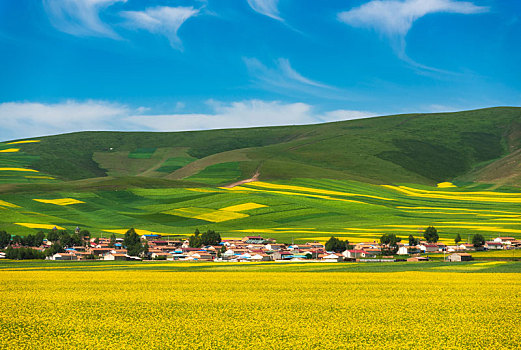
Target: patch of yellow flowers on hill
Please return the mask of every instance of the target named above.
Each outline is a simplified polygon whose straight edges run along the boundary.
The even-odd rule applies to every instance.
[[[478,349],[513,349],[519,346],[521,313],[519,309],[521,274],[506,273],[498,274],[440,272],[360,273],[333,272],[327,273],[248,272],[246,267],[243,272],[229,272],[109,271],[64,271],[50,269],[45,271],[0,271],[3,301],[0,305],[0,344],[7,349],[98,349],[102,348],[123,349],[280,349],[408,349],[431,348]]]

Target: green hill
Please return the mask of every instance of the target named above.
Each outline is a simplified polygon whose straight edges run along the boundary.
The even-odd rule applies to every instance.
[[[168,133],[124,132],[85,132],[43,137],[39,143],[31,143],[23,145],[23,152],[30,158],[30,167],[63,180],[74,180],[108,176],[141,176],[166,179],[205,178],[204,173],[199,177],[198,172],[210,172],[214,183],[220,179],[224,182],[249,177],[258,169],[262,180],[298,178],[303,177],[311,178],[356,179],[374,183],[411,182],[429,184],[452,179],[474,172],[486,164],[515,152],[520,147],[521,108],[491,108],[480,110],[454,113],[401,115],[313,125]]]
[[[453,113],[399,115],[313,125],[168,133],[132,132],[82,132],[0,143],[0,229],[25,233],[52,225],[70,228],[81,225],[98,233],[118,232],[132,226],[149,231],[185,235],[197,227],[218,229],[226,235],[236,236],[249,232],[265,233],[276,238],[302,240],[344,235],[353,239],[374,239],[385,230],[393,230],[405,236],[431,223],[443,227],[442,236],[447,238],[456,233],[468,234],[479,231],[492,235],[521,233],[515,219],[521,215],[517,193],[521,180],[518,159],[521,155],[521,108],[503,107]],[[219,187],[255,176],[261,181],[230,188]],[[436,189],[436,183],[453,181],[459,188]],[[250,209],[237,211],[225,209],[243,204],[253,205]],[[56,199],[75,199],[60,206]],[[406,188],[382,186],[408,184]],[[512,199],[505,201],[497,200],[502,196]]]

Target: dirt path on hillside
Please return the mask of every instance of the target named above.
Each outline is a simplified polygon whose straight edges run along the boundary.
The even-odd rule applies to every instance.
[[[260,174],[260,170],[256,170],[255,174],[250,178],[248,179],[242,180],[222,187],[227,188],[232,188],[243,184],[257,181]]]

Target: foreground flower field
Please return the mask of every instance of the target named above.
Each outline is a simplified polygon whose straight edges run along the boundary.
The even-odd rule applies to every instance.
[[[414,271],[383,273],[329,272],[324,268],[316,272],[295,272],[241,271],[240,266],[233,272],[217,266],[210,271],[201,271],[195,266],[188,272],[161,270],[122,270],[86,271],[63,269],[57,267],[38,271],[9,269],[0,271],[0,291],[3,301],[0,306],[0,348],[19,349],[65,348],[102,349],[180,348],[189,349],[256,349],[297,348],[351,349],[466,348],[511,349],[519,346],[521,311],[518,306],[521,301],[521,273],[467,273]]]

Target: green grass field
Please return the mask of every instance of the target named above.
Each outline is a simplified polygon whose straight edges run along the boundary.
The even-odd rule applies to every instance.
[[[521,193],[474,190],[473,186],[445,189],[414,185],[394,187],[339,180],[296,179],[291,181],[265,182],[254,182],[229,189],[216,187],[163,188],[128,188],[123,190],[93,191],[89,188],[73,191],[15,192],[2,194],[0,227],[14,234],[35,232],[38,228],[26,228],[23,224],[57,225],[71,230],[78,225],[90,230],[95,236],[108,235],[109,230],[123,230],[130,227],[168,235],[187,236],[197,228],[201,230],[212,229],[219,231],[223,237],[240,237],[247,235],[258,234],[285,242],[326,241],[331,235],[354,242],[371,242],[378,239],[384,233],[395,233],[406,241],[409,234],[419,237],[426,226],[434,225],[440,233],[441,241],[451,243],[458,232],[465,241],[474,233],[481,233],[488,239],[500,236],[521,237]],[[34,199],[52,200],[70,198],[83,202],[66,206],[39,202]],[[249,203],[257,204],[258,208],[247,209],[236,212],[226,211],[228,207]]]

